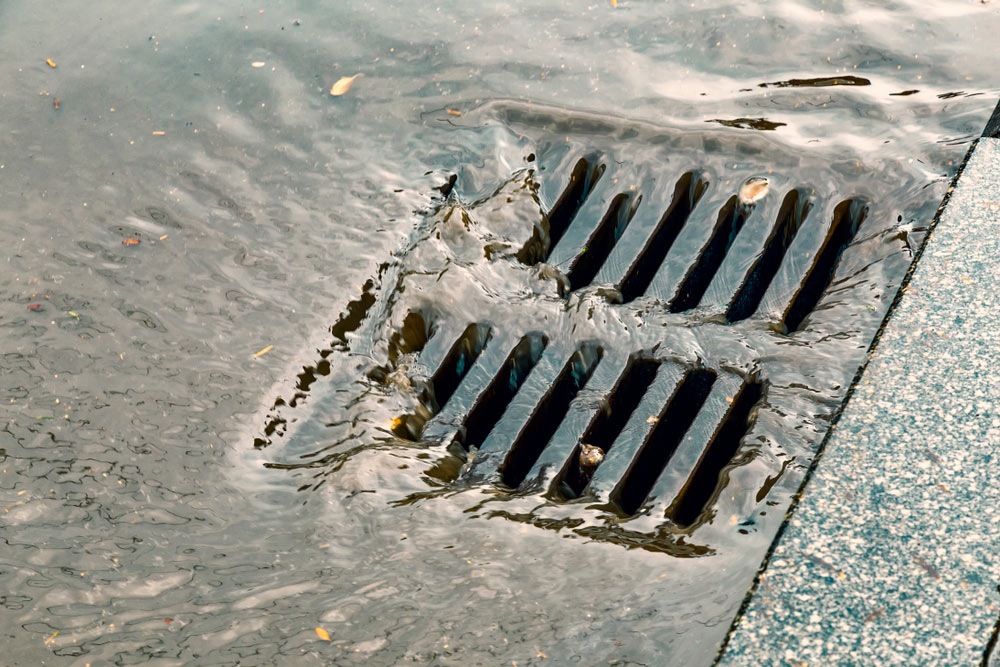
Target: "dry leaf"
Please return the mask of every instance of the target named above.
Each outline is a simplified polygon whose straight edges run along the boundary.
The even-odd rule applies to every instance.
[[[47,65],[51,68],[55,68],[57,67],[56,63],[52,60],[50,59],[46,59],[45,61]]]
[[[744,182],[739,191],[739,202],[746,205],[755,203],[766,196],[769,190],[769,183],[767,179],[762,177],[753,177]]]
[[[273,349],[273,345],[268,345],[268,346],[262,349],[253,355],[252,354],[253,358],[258,358]]]
[[[251,63],[252,68],[262,68],[267,64],[263,61],[256,61]]]
[[[151,133],[155,136],[163,136],[167,133],[166,132],[161,130],[156,130],[158,131],[154,131]]]
[[[169,235],[165,234],[160,237],[159,236],[159,240],[164,240],[169,237],[167,236]]]
[[[141,239],[137,238],[127,238],[122,241],[122,245],[129,246],[136,246],[141,243]]]
[[[452,109],[446,109],[446,113],[450,115],[459,116],[461,116],[461,111]]]
[[[340,78],[331,88],[329,92],[330,96],[340,96],[347,93],[356,78],[363,76],[362,72],[352,76]]]
[[[316,627],[315,630],[316,633],[319,638],[325,641],[331,641],[331,637],[329,633],[325,629],[321,627]]]

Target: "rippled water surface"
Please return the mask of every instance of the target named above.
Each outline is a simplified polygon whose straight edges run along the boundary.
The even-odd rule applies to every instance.
[[[451,202],[482,212],[491,195],[526,177],[528,154],[555,172],[589,149],[648,169],[662,159],[667,178],[700,166],[720,182],[748,177],[747,163],[728,166],[720,147],[750,145],[747,155],[775,155],[775,186],[848,187],[874,203],[868,246],[883,248],[868,274],[890,277],[888,287],[865,294],[851,316],[861,323],[879,319],[910,256],[894,225],[900,216],[917,242],[966,150],[986,122],[999,91],[990,52],[1000,24],[998,7],[976,1],[724,3],[619,1],[615,3],[225,3],[0,3],[0,331],[0,395],[4,408],[0,445],[0,628],[5,664],[385,664],[656,664],[711,660],[745,591],[744,580],[714,562],[599,538],[557,521],[575,507],[440,486],[449,462],[431,442],[408,443],[391,436],[390,421],[415,402],[405,387],[370,379],[386,342],[358,337],[398,326],[404,313],[378,312],[355,334],[329,330],[353,301],[397,267],[437,261],[425,242],[441,214],[439,187],[458,174]],[[518,279],[477,258],[471,269],[482,290],[457,297],[504,306]],[[723,557],[742,548],[722,513],[703,533]],[[833,406],[816,376],[818,420],[791,439],[814,445]],[[662,136],[707,154],[700,165],[664,157]],[[276,402],[299,394],[301,406],[276,412],[294,427],[266,435]],[[809,457],[791,465],[779,492],[787,501]],[[315,380],[299,377],[334,349],[332,370]],[[328,94],[338,78],[363,73],[342,97]],[[573,313],[548,294],[549,307],[574,327]],[[765,546],[771,532],[744,537]],[[676,578],[710,583],[685,588]]]

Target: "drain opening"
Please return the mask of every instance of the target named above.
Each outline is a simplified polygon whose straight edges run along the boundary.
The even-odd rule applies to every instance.
[[[611,493],[610,498],[625,514],[632,515],[639,511],[680,443],[707,399],[717,376],[715,372],[707,369],[695,369],[686,373],[670,398],[664,406],[628,469]]]
[[[732,300],[725,314],[727,322],[733,323],[747,318],[754,314],[778,271],[787,252],[812,207],[812,203],[804,191],[793,189],[784,198],[775,224],[765,242],[763,252],[748,273],[738,291]]]
[[[467,449],[480,446],[500,419],[528,375],[537,363],[548,343],[548,338],[541,333],[533,332],[521,338],[508,355],[499,371],[479,397],[463,421],[456,439]]]
[[[691,214],[708,187],[708,181],[692,172],[686,172],[677,182],[670,205],[657,224],[619,284],[624,303],[628,303],[644,293],[650,284]]]
[[[571,355],[534,409],[531,416],[514,440],[500,470],[502,482],[513,489],[519,486],[557,430],[568,411],[571,402],[586,384],[603,355],[603,349],[595,343],[584,343]]]
[[[605,171],[605,167],[602,163],[592,167],[589,161],[585,158],[581,158],[576,164],[571,175],[570,182],[550,211],[548,218],[549,230],[549,239],[548,248],[550,252],[565,233],[590,192]]]
[[[752,209],[752,205],[738,204],[738,199],[734,194],[722,208],[711,236],[699,253],[697,260],[682,281],[669,305],[670,313],[680,313],[696,307],[705,293]]]
[[[580,253],[576,255],[569,267],[567,274],[570,284],[570,290],[576,290],[591,283],[631,220],[640,201],[641,197],[633,203],[630,195],[622,193],[613,199],[605,215],[586,241]]]
[[[798,330],[807,316],[811,313],[832,281],[841,256],[853,240],[867,215],[868,209],[866,204],[857,200],[849,199],[839,203],[834,210],[833,220],[814,262],[793,298],[782,320],[788,334]]]
[[[474,323],[467,326],[448,351],[434,374],[423,386],[415,412],[396,418],[390,429],[398,437],[409,440],[418,440],[427,421],[441,410],[450,398],[491,337],[492,331],[488,324]]]
[[[423,350],[428,340],[433,334],[422,313],[415,311],[411,311],[406,316],[400,329],[391,335],[388,346],[388,356],[389,364],[393,367],[397,367],[400,355],[418,353]]]
[[[490,325],[474,323],[468,326],[446,355],[444,360],[431,378],[424,392],[425,404],[431,407],[432,413],[437,413],[450,398],[487,343],[492,333]]]
[[[607,396],[605,405],[597,412],[580,438],[581,443],[598,447],[605,454],[609,451],[615,441],[622,432],[655,378],[661,362],[657,360],[633,356],[629,360],[624,370]],[[580,444],[573,449],[566,465],[564,474],[557,477],[553,485],[566,498],[578,497],[589,482],[593,474],[594,469],[585,469],[580,462]]]
[[[742,439],[750,426],[752,409],[763,396],[764,388],[763,383],[755,381],[744,384],[733,398],[729,409],[720,425],[713,435],[686,484],[667,510],[667,517],[683,528],[690,526],[708,506],[720,489],[722,471],[732,460],[739,448]]]

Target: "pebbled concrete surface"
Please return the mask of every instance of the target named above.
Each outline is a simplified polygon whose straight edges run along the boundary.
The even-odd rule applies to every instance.
[[[983,138],[973,153],[860,382],[830,438],[810,482],[778,542],[748,606],[733,631],[720,661],[722,665],[937,664],[1000,664],[1000,657],[984,654],[1000,617],[1000,296],[1000,139]]]

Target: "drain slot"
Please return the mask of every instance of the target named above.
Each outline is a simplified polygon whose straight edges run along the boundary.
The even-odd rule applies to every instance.
[[[813,311],[834,277],[837,265],[844,251],[853,240],[865,218],[868,210],[865,204],[857,200],[846,200],[839,203],[834,210],[833,221],[814,262],[793,298],[782,320],[788,334],[798,330],[806,317]]]
[[[737,196],[733,195],[721,209],[715,228],[709,240],[703,247],[697,260],[686,275],[669,305],[670,312],[677,313],[689,310],[697,306],[722,263],[728,251],[746,220],[751,209],[749,205],[738,204]]]
[[[513,489],[519,486],[557,430],[568,411],[571,402],[586,384],[603,355],[603,349],[594,343],[584,343],[571,355],[534,409],[530,418],[517,435],[500,469],[502,482]]]
[[[659,414],[653,428],[649,432],[630,466],[611,494],[611,499],[628,515],[635,514],[642,506],[680,443],[707,399],[717,376],[715,372],[707,369],[695,369],[686,373],[669,400]]]
[[[474,323],[468,326],[449,350],[441,364],[430,380],[424,392],[424,402],[433,414],[437,413],[448,401],[487,343],[491,334],[489,325]]]
[[[606,169],[603,164],[592,167],[586,158],[581,158],[576,164],[571,175],[570,182],[550,211],[548,218],[549,228],[549,251],[554,248],[567,230],[592,189]]]
[[[728,322],[732,323],[748,318],[756,311],[776,274],[791,244],[808,214],[812,205],[805,193],[798,190],[791,190],[784,199],[775,224],[764,245],[764,251],[747,274],[742,284],[730,304],[725,315]]]
[[[598,447],[606,454],[624,429],[655,378],[661,362],[657,360],[632,356],[606,399],[606,405],[596,413],[581,437],[580,442]],[[578,445],[571,454],[560,487],[560,480],[556,480],[555,484],[566,497],[578,497],[589,481],[594,471],[585,469],[580,464],[580,446]]]
[[[467,326],[448,351],[432,376],[424,385],[415,411],[396,419],[389,429],[397,436],[404,439],[415,441],[419,439],[426,423],[444,407],[485,347],[492,333],[489,325],[474,323]],[[421,350],[426,344],[428,340],[422,340]],[[416,320],[410,320],[411,324],[417,324]],[[406,325],[404,320],[404,336]]]
[[[480,446],[500,419],[528,375],[535,366],[548,343],[548,338],[538,332],[532,332],[521,338],[506,358],[501,367],[488,386],[477,399],[475,403],[462,423],[462,427],[457,438],[466,449]]]
[[[639,202],[629,207],[632,198],[625,193],[615,196],[603,218],[587,240],[582,250],[574,259],[570,266],[567,276],[570,282],[570,290],[576,290],[591,283],[630,221]]]
[[[763,383],[754,381],[744,384],[733,398],[729,409],[704,451],[689,479],[667,511],[667,517],[682,527],[688,527],[696,520],[716,494],[720,486],[722,470],[730,463],[738,450],[742,439],[749,428],[752,409],[763,396]]]
[[[619,289],[625,303],[632,301],[646,291],[698,202],[708,187],[707,181],[691,172],[687,172],[678,181],[670,205],[657,224],[619,284]]]

